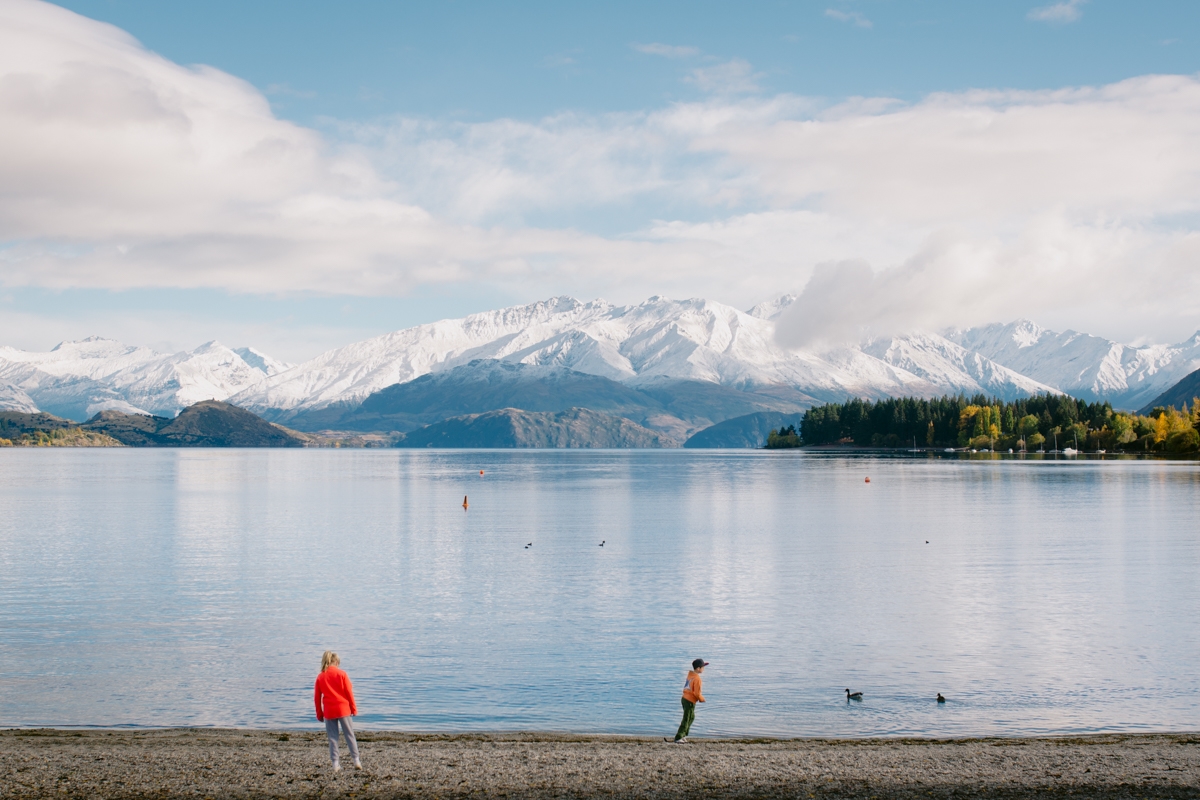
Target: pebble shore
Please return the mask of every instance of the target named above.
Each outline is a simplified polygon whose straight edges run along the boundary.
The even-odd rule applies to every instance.
[[[890,740],[695,740],[683,746],[645,738],[544,734],[424,735],[361,731],[358,738],[365,769],[355,771],[345,755],[341,773],[331,771],[323,733],[207,729],[88,731],[38,729],[0,731],[0,798],[456,798],[460,797],[553,798],[952,798],[975,797],[1200,798],[1200,734],[1124,735],[1034,739]]]

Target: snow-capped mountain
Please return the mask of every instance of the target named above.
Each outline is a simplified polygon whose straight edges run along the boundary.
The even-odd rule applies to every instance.
[[[0,411],[14,411],[26,413],[37,413],[39,409],[34,401],[21,388],[9,384],[0,384]]]
[[[787,295],[745,311],[701,298],[679,301],[658,297],[628,307],[564,297],[412,327],[328,351],[298,366],[287,365],[251,348],[230,349],[214,341],[187,352],[168,354],[98,338],[62,343],[47,354],[0,348],[0,409],[40,410],[82,420],[104,409],[168,415],[202,399],[223,399],[282,422],[302,412],[353,406],[383,388],[484,359],[565,368],[614,380],[631,387],[647,387],[662,381],[700,381],[777,397],[790,403],[841,401],[848,397],[925,396],[981,393],[1008,399],[1056,390],[1091,399],[1109,399],[1118,408],[1136,409],[1200,365],[1200,333],[1179,345],[1128,346],[1086,334],[1048,331],[1026,321],[949,332],[897,336],[830,351],[788,350],[774,342],[775,321],[796,299]]]
[[[955,393],[973,394],[980,392],[1009,399],[1015,396],[1027,396],[1056,391],[1053,386],[1030,378],[991,360],[977,352],[973,352],[941,336],[933,334],[913,334],[869,342],[862,346],[863,352]]]
[[[788,297],[746,312],[704,299],[677,301],[657,296],[634,306],[615,306],[600,299],[586,303],[567,297],[418,326],[332,350],[230,398],[231,402],[279,419],[287,413],[357,402],[387,386],[484,358],[539,365],[555,365],[616,380],[634,386],[661,379],[706,381],[741,389],[788,387],[819,400],[842,400],[849,396],[870,397],[984,392],[1007,398],[1054,390],[933,334],[866,348],[848,348],[826,353],[786,350],[775,343],[773,318],[787,303]]]
[[[187,352],[165,355],[144,347],[128,346],[112,340],[94,337],[80,341],[61,343],[49,352],[30,352],[7,347],[0,348],[0,383],[11,387],[0,391],[0,409],[28,411],[30,402],[39,410],[78,420],[85,419],[104,409],[172,416],[182,408],[204,399],[222,399],[257,385],[272,375],[291,366],[244,347],[249,358],[214,341]]]
[[[1117,408],[1138,409],[1186,375],[1200,367],[1200,331],[1184,342],[1174,345],[1129,346],[1091,335],[1068,331],[1060,333],[1042,328],[1025,319],[1007,324],[996,324],[950,333],[948,337],[967,349],[983,355],[1008,368],[1077,397],[1108,400]]]

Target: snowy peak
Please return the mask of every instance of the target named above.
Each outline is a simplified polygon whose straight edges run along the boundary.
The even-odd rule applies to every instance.
[[[793,294],[786,294],[774,300],[768,301],[757,304],[746,312],[749,316],[766,320],[775,320],[790,306],[797,300],[797,295]]]
[[[11,384],[0,384],[0,411],[7,411],[27,413],[37,413],[39,410],[35,402],[20,388]]]
[[[33,402],[37,409],[76,420],[84,420],[103,410],[174,416],[180,409],[204,399],[222,399],[253,386],[268,378],[264,369],[249,364],[236,352],[215,341],[181,353],[164,354],[97,336],[82,340],[62,342],[49,352],[20,351],[10,347],[0,348],[0,382],[13,387],[0,395],[0,405],[23,406]],[[262,355],[263,364],[269,369],[288,366]]]
[[[788,295],[745,312],[702,298],[678,300],[657,296],[633,306],[615,306],[600,299],[586,303],[566,297],[417,326],[329,351],[230,398],[232,402],[275,417],[335,405],[354,405],[380,389],[483,359],[566,368],[615,380],[634,387],[665,380],[694,380],[754,391],[770,386],[822,400],[843,400],[848,396],[873,397],[983,392],[1007,398],[1055,390],[1052,384],[1040,382],[943,336],[906,337],[830,353],[786,350],[775,343],[773,317],[795,299]]]
[[[244,362],[268,376],[285,371],[295,365],[280,361],[252,347],[241,347],[233,350]]]
[[[80,340],[59,342],[50,352],[65,358],[81,359],[86,358],[110,358],[130,353],[140,349],[135,347],[129,347],[117,341],[96,336]]]
[[[231,349],[213,340],[190,351],[166,354],[97,337],[61,344],[47,354],[0,348],[0,408],[29,406],[79,420],[106,408],[172,415],[184,407],[205,399],[225,400],[277,419],[326,408],[354,406],[378,390],[481,360],[566,370],[607,378],[632,388],[652,387],[666,381],[700,381],[742,391],[792,398],[787,402],[842,401],[849,397],[928,396],[981,393],[1007,399],[1057,390],[1090,399],[1109,399],[1119,408],[1139,408],[1187,373],[1200,368],[1200,332],[1182,344],[1133,347],[1076,331],[1054,332],[1026,320],[936,334],[924,333],[875,340],[830,351],[789,350],[775,343],[775,319],[797,299],[788,294],[745,311],[702,298],[676,300],[657,295],[635,305],[617,306],[600,299],[585,302],[566,296],[415,326],[334,349],[293,367],[249,347]]]
[[[1046,331],[1029,320],[1020,320],[1007,326],[1011,331],[1011,338],[1018,348],[1022,349],[1035,346]]]
[[[1007,400],[1043,393],[1060,393],[1057,389],[1022,375],[936,334],[915,334],[869,343],[862,348],[864,352],[921,378],[936,386],[945,387],[952,393],[974,394],[981,393]]]
[[[1025,320],[1005,325],[991,325],[949,333],[948,338],[1012,370],[1073,395],[1092,400],[1107,399],[1119,408],[1136,409],[1200,365],[1200,331],[1193,339],[1178,345],[1153,345],[1138,347],[1123,344],[1100,337],[1068,330],[1060,333],[1040,328]]]

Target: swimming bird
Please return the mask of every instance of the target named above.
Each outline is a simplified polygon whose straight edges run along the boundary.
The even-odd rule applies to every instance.
[[[605,541],[607,540],[602,540],[602,542],[597,546],[602,547],[605,545]]]
[[[936,702],[939,703],[945,703],[946,699],[940,694],[942,693],[938,693],[936,697]]]
[[[865,478],[865,483],[870,483],[871,481],[872,480],[868,477]]]
[[[863,697],[863,692],[853,692],[852,694],[848,688],[845,691],[847,697],[847,701],[852,700],[861,701]]]
[[[533,543],[532,542],[528,542],[530,543],[527,543],[526,547],[531,547]]]
[[[926,540],[925,543],[928,544],[929,544],[929,540]]]

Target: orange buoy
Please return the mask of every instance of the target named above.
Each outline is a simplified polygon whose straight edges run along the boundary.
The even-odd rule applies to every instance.
[[[484,474],[484,470],[480,470],[479,472],[480,476],[483,476]]]
[[[865,478],[865,483],[870,483],[871,481],[872,480],[868,477]]]
[[[468,505],[468,500],[466,495],[464,495],[464,499],[462,505],[464,509],[464,510],[468,509],[469,503]]]

